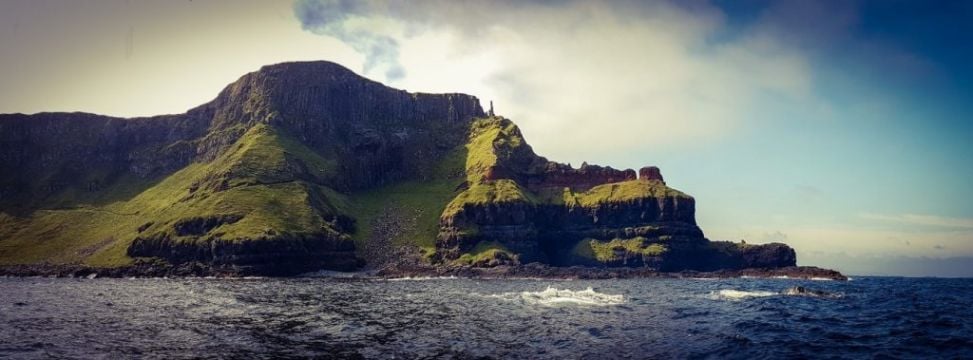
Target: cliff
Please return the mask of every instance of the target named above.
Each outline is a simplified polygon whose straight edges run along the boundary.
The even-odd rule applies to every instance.
[[[640,169],[638,178],[634,170],[621,170],[584,164],[578,170],[537,156],[526,142],[516,125],[500,116],[475,120],[469,133],[466,179],[461,193],[448,205],[441,218],[441,229],[437,241],[439,261],[482,266],[513,265],[534,262],[563,266],[573,265],[651,267],[662,271],[735,269],[747,267],[773,267],[794,266],[796,261],[793,250],[782,244],[748,245],[708,241],[695,221],[695,199],[666,185],[658,168],[649,166]]]
[[[0,114],[0,267],[45,264],[96,268],[201,267],[226,273],[287,275],[318,269],[352,270],[362,267],[392,266],[403,259],[440,266],[494,266],[540,262],[556,266],[573,265],[644,267],[666,271],[794,266],[794,251],[784,244],[747,245],[708,241],[695,223],[695,199],[666,185],[658,168],[646,167],[637,172],[585,164],[578,169],[537,156],[511,121],[484,113],[475,97],[461,94],[417,94],[389,88],[327,61],[268,65],[228,85],[214,100],[181,114],[127,119],[80,113]]]

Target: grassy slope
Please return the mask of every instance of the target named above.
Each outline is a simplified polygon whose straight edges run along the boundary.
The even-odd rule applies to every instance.
[[[273,128],[260,125],[250,129],[223,155],[209,163],[194,163],[162,179],[121,178],[109,188],[95,192],[76,192],[70,188],[55,196],[54,206],[35,211],[24,218],[0,212],[0,264],[59,263],[82,263],[98,266],[117,266],[131,263],[125,252],[136,236],[167,235],[179,241],[199,241],[205,237],[175,235],[172,224],[184,219],[217,215],[243,215],[241,220],[212,229],[207,235],[229,240],[255,238],[272,232],[296,234],[335,230],[330,215],[341,213],[356,218],[358,231],[351,236],[359,247],[371,236],[373,222],[382,213],[389,210],[407,215],[414,214],[414,225],[394,234],[393,244],[418,246],[433,251],[441,215],[454,214],[466,206],[490,203],[519,202],[573,206],[593,206],[606,201],[623,201],[646,197],[687,196],[658,182],[633,181],[602,185],[580,194],[567,189],[532,193],[511,180],[482,181],[483,174],[505,155],[526,144],[513,123],[501,118],[485,118],[473,124],[469,144],[455,150],[437,165],[433,179],[402,183],[345,196],[319,185],[334,176],[335,164]],[[484,243],[462,259],[467,262],[481,260],[504,248]],[[457,195],[457,190],[465,175],[469,187]]]
[[[271,229],[280,233],[302,233],[331,230],[331,224],[321,216],[347,205],[344,197],[324,187],[296,178],[291,168],[301,162],[307,170],[306,178],[326,178],[333,165],[299,143],[266,126],[256,126],[248,131],[229,151],[210,163],[194,163],[161,180],[133,197],[96,205],[91,203],[79,203],[68,209],[41,209],[23,218],[0,213],[0,264],[61,263],[83,263],[96,266],[117,266],[131,263],[125,252],[136,236],[172,232],[171,225],[181,219],[218,214],[243,214],[242,220],[232,224],[225,224],[211,231],[228,240],[256,237]],[[124,189],[138,186],[127,181],[101,191],[103,197],[111,198],[116,188]],[[141,234],[138,228],[150,223]],[[225,181],[224,190],[217,190]]]
[[[414,245],[423,249],[429,254],[435,251],[435,242],[439,229],[439,219],[449,201],[456,196],[457,189],[462,182],[463,166],[468,151],[463,147],[452,150],[437,166],[434,172],[437,176],[425,181],[414,181],[396,184],[367,191],[351,194],[345,210],[356,219],[358,225],[353,237],[357,249],[363,249],[364,242],[371,236],[376,219],[386,211],[396,212],[401,217],[410,219],[415,216],[415,226],[408,227],[396,234],[391,243],[397,245]]]
[[[617,238],[607,242],[591,239],[585,239],[577,243],[573,250],[573,254],[583,258],[592,259],[602,262],[618,261],[622,259],[615,249],[623,249],[625,253],[631,255],[660,256],[669,251],[668,247],[664,244],[650,241],[642,236],[629,239],[625,239]]]
[[[467,149],[466,171],[469,188],[457,196],[447,205],[444,216],[455,215],[468,206],[478,206],[489,204],[522,202],[533,205],[547,204],[574,207],[595,207],[605,203],[617,203],[643,199],[655,199],[667,197],[690,197],[680,191],[670,188],[660,181],[636,180],[600,185],[586,191],[576,192],[569,188],[553,188],[534,193],[524,188],[512,180],[501,179],[493,181],[483,181],[484,174],[507,154],[513,153],[526,144],[515,125],[508,120],[496,117],[477,120],[473,125]],[[646,254],[664,253],[667,249],[663,245],[646,243],[642,238],[630,239],[617,239],[603,243],[595,240],[579,242],[575,251],[577,255],[610,262],[615,247],[621,246],[633,253]],[[457,260],[466,263],[492,256],[494,252],[507,250],[495,244],[480,244]]]
[[[468,146],[468,154],[466,164],[467,179],[470,185],[469,189],[458,196],[447,206],[447,214],[454,214],[467,205],[480,205],[491,203],[524,202],[532,204],[548,204],[570,206],[591,207],[608,202],[623,202],[640,199],[670,197],[690,197],[680,191],[670,188],[660,181],[635,180],[601,185],[583,192],[575,192],[569,188],[548,189],[536,194],[525,189],[514,181],[503,179],[492,181],[483,181],[483,174],[502,158],[499,154],[512,152],[517,148],[526,144],[513,123],[502,118],[485,118],[477,121],[473,124]]]

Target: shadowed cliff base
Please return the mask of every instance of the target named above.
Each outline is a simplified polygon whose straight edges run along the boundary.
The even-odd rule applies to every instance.
[[[0,115],[0,265],[10,274],[193,275],[293,275],[322,269],[346,271],[365,268],[377,274],[436,273],[482,276],[535,273],[539,276],[652,276],[665,272],[702,271],[728,274],[747,268],[795,270],[796,254],[787,244],[752,244],[708,241],[695,221],[695,199],[667,185],[659,168],[650,165],[638,171],[584,164],[579,169],[536,155],[512,120],[484,113],[476,97],[460,94],[417,94],[394,89],[364,78],[336,64],[321,61],[266,66],[227,86],[213,101],[177,115],[124,119],[85,114]]]

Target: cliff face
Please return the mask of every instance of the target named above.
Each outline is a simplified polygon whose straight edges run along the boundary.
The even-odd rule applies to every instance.
[[[638,178],[634,170],[621,170],[584,164],[578,169],[537,156],[525,142],[518,128],[507,119],[494,117],[479,120],[473,124],[468,145],[466,188],[448,205],[441,218],[441,228],[437,244],[441,261],[486,266],[524,263],[537,261],[558,265],[625,266],[647,266],[666,271],[687,270],[713,270],[727,268],[792,266],[796,263],[792,249],[781,244],[744,246],[725,242],[715,243],[705,239],[694,218],[695,202],[693,198],[665,185],[660,169],[651,166],[640,169]]]
[[[246,75],[224,89],[214,100],[181,114],[129,119],[78,113],[0,114],[0,265],[35,264],[77,264],[98,267],[122,267],[140,263],[203,264],[242,273],[291,274],[320,268],[346,270],[388,261],[396,247],[419,247],[434,264],[489,266],[537,261],[556,265],[645,266],[665,270],[793,266],[794,251],[784,245],[751,246],[707,241],[695,223],[693,198],[666,185],[658,168],[646,167],[637,172],[585,164],[576,169],[536,155],[510,120],[485,115],[475,97],[459,94],[413,94],[367,80],[332,62],[275,64]]]
[[[223,90],[215,100],[179,115],[124,119],[87,114],[48,113],[33,115],[0,115],[0,264],[78,263],[101,267],[126,266],[141,258],[157,258],[170,263],[199,262],[246,272],[280,274],[324,268],[347,270],[362,266],[351,237],[362,227],[353,216],[353,193],[403,181],[436,177],[438,163],[466,141],[465,132],[473,118],[484,115],[476,97],[459,94],[413,94],[369,81],[336,64],[325,62],[275,64],[246,75]]]

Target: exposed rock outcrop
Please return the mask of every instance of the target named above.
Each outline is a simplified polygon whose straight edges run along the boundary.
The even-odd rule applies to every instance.
[[[598,266],[650,267],[661,271],[739,269],[747,267],[773,267],[794,266],[796,262],[793,250],[783,244],[745,245],[707,241],[695,220],[695,199],[665,185],[660,169],[653,166],[641,168],[637,179],[634,170],[621,170],[584,164],[578,169],[551,162],[534,154],[515,125],[505,118],[491,117],[474,123],[470,136],[466,170],[468,187],[449,204],[441,217],[437,256],[440,262],[492,266],[539,262],[561,266],[579,265]]]
[[[662,176],[661,172],[659,168],[654,166],[648,166],[640,169],[638,178],[642,180],[649,181],[653,180],[661,182],[665,185],[665,182]]]
[[[533,191],[538,191],[545,188],[569,188],[576,191],[584,191],[599,185],[632,180],[636,180],[636,174],[632,169],[622,170],[617,170],[610,167],[604,167],[583,163],[580,168],[576,169],[567,164],[549,162],[539,174],[527,177],[527,188]]]

